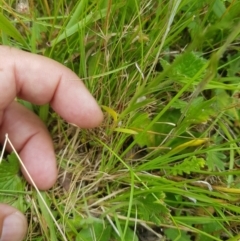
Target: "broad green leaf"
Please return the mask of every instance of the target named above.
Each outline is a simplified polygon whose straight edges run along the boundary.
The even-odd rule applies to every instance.
[[[192,101],[191,105],[188,110],[186,114],[186,116],[183,122],[185,124],[198,124],[205,123],[211,119],[211,117],[215,116],[217,111],[216,109],[215,111],[216,100],[215,98],[205,101],[204,100],[202,97],[198,97]]]
[[[45,105],[40,106],[39,111],[39,116],[42,121],[46,123],[48,119],[49,113],[49,104],[45,104]]]
[[[90,241],[94,240],[101,241],[110,240],[111,230],[111,226],[107,225],[104,224],[102,220],[98,219],[91,219],[93,222],[87,226],[88,227],[82,229],[79,233],[76,238],[76,241]]]
[[[132,229],[128,228],[127,229],[126,234],[124,238],[124,241],[137,241],[139,240],[136,234]],[[123,241],[123,238],[118,236],[115,232],[114,237],[113,241],[114,240],[119,241]]]
[[[165,221],[168,220],[169,216],[169,210],[166,206],[164,202],[165,194],[163,193],[155,193],[151,194],[148,194],[139,196],[136,200],[138,212],[139,217],[144,220],[148,221],[153,222],[157,225],[160,225],[163,220]]]
[[[0,179],[0,190],[2,184],[3,186],[5,181],[10,181],[19,173],[20,169],[20,165],[18,160],[15,154],[13,153],[10,155],[8,155],[7,160],[3,160],[0,164],[0,174],[1,172]]]
[[[174,229],[173,229],[168,228],[164,230],[164,232],[168,240],[175,241],[191,241],[191,237],[188,235],[186,231],[185,231]]]
[[[178,55],[174,61],[179,61],[178,62],[175,66],[169,75],[177,81],[185,83],[191,78],[192,78],[203,68],[207,61],[203,58],[197,53],[193,52],[188,52]],[[169,63],[165,60],[160,60],[161,64],[163,68],[163,69],[167,69],[169,65]],[[203,76],[204,72],[198,77],[199,81]],[[180,61],[177,60],[179,60],[180,57]]]
[[[206,159],[206,163],[208,167],[209,171],[221,170],[221,171],[225,170],[225,165],[226,155],[221,152],[215,151],[208,151],[207,154]]]
[[[10,21],[2,14],[0,12],[0,30],[4,32],[6,34],[18,41],[25,46],[27,46],[27,45],[23,37]]]
[[[136,234],[132,229],[128,228],[127,227],[126,236],[125,234],[125,239],[123,240],[128,241],[138,241],[139,240]]]
[[[220,240],[222,240],[221,233],[226,231],[225,230],[224,226],[227,224],[222,224],[221,222],[217,221],[213,221],[207,224],[203,224],[201,228],[205,233],[212,235]],[[211,241],[214,240],[210,237],[206,237],[206,235],[200,233],[198,241]]]
[[[213,11],[218,18],[221,18],[224,14],[226,12],[226,8],[224,2],[225,1],[219,0],[215,0],[215,2],[213,6]]]
[[[215,93],[216,97],[216,101],[217,107],[219,111],[222,111],[230,117],[230,119],[235,120],[233,121],[239,120],[238,107],[239,109],[239,101],[238,97],[234,98],[236,97],[231,97],[227,91],[228,90],[216,90]],[[238,92],[235,93],[238,95]],[[234,94],[232,95],[234,96]]]
[[[19,175],[20,169],[20,165],[18,160],[15,154],[13,153],[9,155],[8,154],[7,160],[3,160],[0,165],[0,203],[8,203],[23,211],[25,211],[24,197],[23,192],[24,194],[24,184],[25,184],[21,179]],[[10,195],[5,195],[8,194]]]

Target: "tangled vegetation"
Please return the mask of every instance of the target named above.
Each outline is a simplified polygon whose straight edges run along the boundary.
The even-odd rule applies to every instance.
[[[55,1],[26,0],[18,1],[6,0],[0,2],[0,43],[52,58],[68,67],[78,74],[101,106],[106,118],[100,127],[92,130],[81,130],[65,122],[51,110],[48,105],[38,106],[19,100],[24,105],[32,110],[46,123],[54,142],[59,168],[58,183],[50,190],[39,194],[23,180],[19,171],[20,165],[14,153],[10,155],[0,164],[0,201],[13,205],[26,213],[29,223],[28,240],[68,240],[85,241],[96,240],[100,241],[113,240],[129,241],[154,240],[202,241],[219,240],[236,241],[240,239],[240,151],[239,147],[240,135],[240,80],[239,76],[240,66],[240,15],[240,0],[234,0],[149,0],[108,1],[102,0],[63,0]],[[43,198],[50,209],[51,216],[41,198]]]

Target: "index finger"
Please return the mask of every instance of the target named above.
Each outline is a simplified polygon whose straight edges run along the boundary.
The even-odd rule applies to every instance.
[[[42,56],[32,54],[12,48],[0,45],[0,112],[6,108],[14,99],[17,96],[23,99],[39,105],[50,103],[53,109],[68,122],[73,123],[81,127],[86,128],[94,127],[100,124],[103,118],[102,112],[94,99],[75,73],[57,62]]]

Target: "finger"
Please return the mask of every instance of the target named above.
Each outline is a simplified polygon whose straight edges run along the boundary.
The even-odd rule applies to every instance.
[[[33,180],[40,190],[44,190],[49,189],[55,182],[57,178],[57,171],[56,162],[53,145],[51,139],[45,126],[35,114],[25,108],[17,102],[13,102],[6,108],[4,114],[0,131],[0,141],[3,142],[5,137],[5,134],[8,133],[9,138],[13,144],[20,156]],[[31,183],[27,174],[23,171],[25,178]],[[10,151],[10,147],[8,145],[7,149]]]
[[[94,127],[100,124],[103,118],[102,112],[94,99],[80,80],[77,75],[67,68],[56,62],[42,56],[32,54],[4,46],[0,46],[0,110],[2,110],[13,101],[16,95],[17,96],[33,103],[40,105],[50,102],[54,110],[60,114],[64,119],[81,127],[88,128]]]
[[[12,207],[4,204],[0,204],[0,240],[3,241],[22,241],[26,235],[27,231],[27,223],[26,219],[23,214],[19,212],[19,211]]]

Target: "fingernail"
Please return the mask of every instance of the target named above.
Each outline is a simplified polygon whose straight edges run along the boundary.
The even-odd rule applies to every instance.
[[[1,241],[13,241],[11,240],[18,241],[22,241],[24,238],[26,234],[26,220],[24,216],[20,212],[16,212],[6,217],[3,222],[2,233],[0,240]]]

